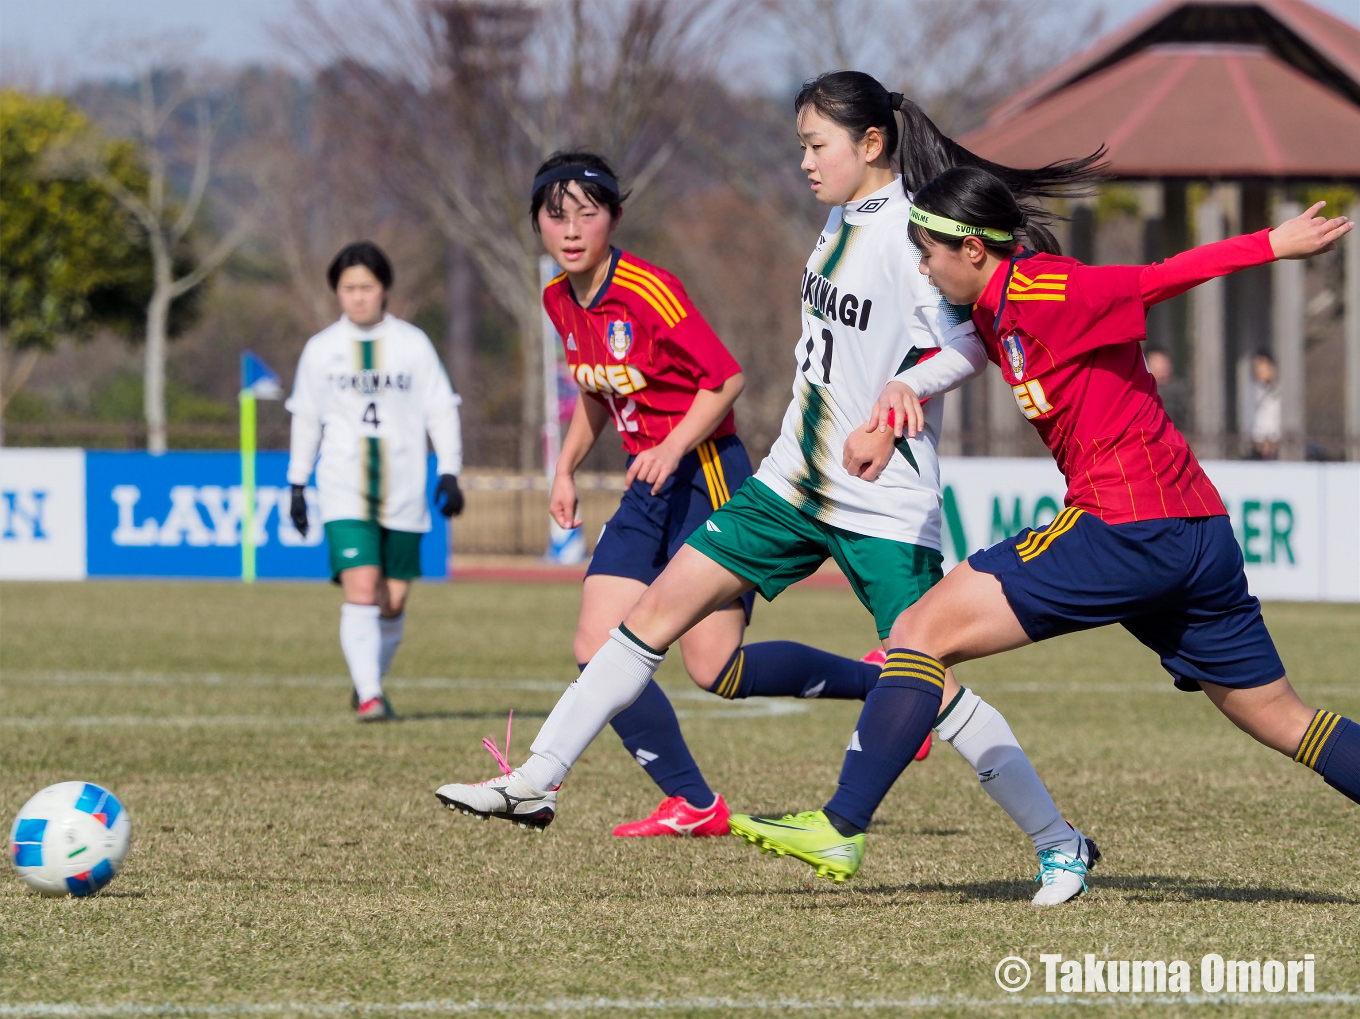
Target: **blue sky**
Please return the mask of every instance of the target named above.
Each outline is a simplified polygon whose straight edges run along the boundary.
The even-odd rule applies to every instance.
[[[47,86],[67,86],[84,77],[116,73],[120,66],[118,55],[109,48],[142,38],[172,34],[193,42],[196,55],[220,63],[288,61],[288,52],[271,33],[270,24],[287,20],[294,9],[291,0],[0,0],[0,59],[5,61],[7,79],[17,74]],[[1156,0],[1104,0],[1108,25],[1117,24],[1151,5]],[[1312,0],[1319,5],[1360,25],[1360,0]],[[351,0],[314,0],[323,7],[342,7]],[[1065,0],[1089,8],[1102,0]]]

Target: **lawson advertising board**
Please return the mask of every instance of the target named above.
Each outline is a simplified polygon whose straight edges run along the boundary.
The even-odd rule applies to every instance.
[[[0,579],[78,579],[88,576],[239,577],[241,501],[238,455],[231,452],[133,453],[68,450],[0,449]],[[1253,592],[1264,599],[1360,601],[1360,464],[1264,463],[1217,461],[1204,464],[1229,508]],[[1044,526],[1061,510],[1065,485],[1052,461],[1036,458],[944,458],[943,541],[947,569],[972,552],[1028,527]],[[319,527],[303,538],[289,522],[285,453],[260,453],[257,462],[256,536],[258,575],[263,578],[326,578],[328,565]],[[422,545],[422,570],[430,579],[447,576],[448,533],[438,520]],[[316,521],[315,490],[306,492]]]
[[[76,579],[88,576],[224,578],[240,577],[242,498],[239,455],[232,452],[172,452],[157,456],[135,452],[4,449],[0,459],[0,579]],[[329,579],[329,571],[314,486],[305,490],[312,525],[305,538],[293,527],[289,514],[291,491],[286,479],[287,453],[257,453],[254,535],[259,578]],[[445,578],[448,552],[447,529],[438,521],[422,542],[421,567],[427,579]],[[431,491],[436,479],[431,465]]]

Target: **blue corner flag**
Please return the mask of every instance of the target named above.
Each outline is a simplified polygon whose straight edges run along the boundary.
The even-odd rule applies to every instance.
[[[251,392],[257,399],[270,400],[283,399],[284,392],[278,375],[260,358],[251,351],[247,350],[242,353],[241,363],[242,375],[242,392]]]

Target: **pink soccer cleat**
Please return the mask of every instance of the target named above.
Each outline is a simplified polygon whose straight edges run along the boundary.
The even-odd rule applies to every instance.
[[[871,650],[860,661],[881,667],[886,663],[886,651],[882,647]],[[924,741],[914,757],[914,761],[922,761],[929,755],[932,745],[932,734],[928,732]]]
[[[683,796],[666,798],[648,818],[620,825],[614,829],[613,835],[622,838],[666,836],[703,837],[725,835],[729,833],[730,810],[720,795],[712,805],[702,810],[694,808]]]

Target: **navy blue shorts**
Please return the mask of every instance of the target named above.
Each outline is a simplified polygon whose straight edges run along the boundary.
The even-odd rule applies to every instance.
[[[654,582],[689,536],[749,478],[753,471],[746,451],[738,436],[732,435],[702,443],[684,458],[656,496],[651,494],[651,483],[636,481],[625,491],[618,509],[602,529],[586,574],[634,578],[648,585]],[[740,598],[749,622],[756,592],[751,591]]]
[[[998,576],[1010,605],[1028,636],[1034,641],[1117,622],[1155,652],[1179,689],[1194,691],[1202,681],[1229,687],[1252,688],[1278,680],[1286,672],[1263,620],[1259,601],[1248,592],[1242,555],[1227,517],[1173,518],[1109,525],[1090,513],[1068,507],[1046,529],[1028,530],[969,557],[973,569]]]

